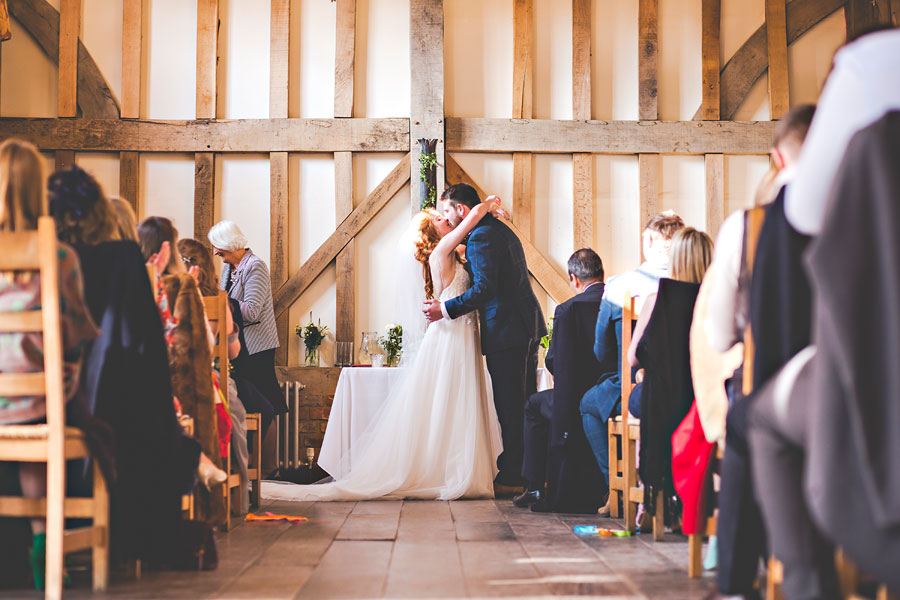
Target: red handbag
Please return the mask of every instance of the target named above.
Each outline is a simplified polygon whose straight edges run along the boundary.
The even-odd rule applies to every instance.
[[[689,411],[672,436],[672,464],[673,484],[683,504],[683,519],[682,530],[685,535],[704,533],[704,492],[708,469],[715,445],[706,440],[695,401]]]

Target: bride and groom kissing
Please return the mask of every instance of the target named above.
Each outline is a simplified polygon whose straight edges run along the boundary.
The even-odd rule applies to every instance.
[[[508,217],[495,195],[481,202],[473,186],[463,183],[451,186],[441,195],[442,211],[422,211],[413,218],[414,257],[421,266],[418,289],[424,291],[423,315],[429,324],[411,360],[405,356],[406,373],[390,393],[372,423],[341,462],[350,466],[346,476],[330,483],[301,486],[278,482],[265,482],[263,496],[291,500],[357,500],[377,498],[412,498],[423,499],[488,498],[521,490],[525,402],[536,390],[537,352],[540,338],[546,334],[543,314],[532,289],[522,245],[513,231],[497,217]]]

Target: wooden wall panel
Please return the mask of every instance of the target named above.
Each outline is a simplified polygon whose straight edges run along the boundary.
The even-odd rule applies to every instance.
[[[218,0],[197,0],[197,40],[196,63],[196,118],[201,119],[214,119],[216,115],[216,56],[217,50]]]
[[[706,199],[706,232],[715,240],[719,229],[727,213],[725,193],[725,183],[724,154],[706,154],[705,159]]]
[[[194,230],[193,237],[209,246],[207,235],[213,224],[214,214],[215,172],[215,153],[195,153],[194,206]]]
[[[702,0],[701,19],[702,38],[701,43],[702,65],[702,92],[701,115],[702,120],[720,120],[720,46],[721,12],[721,0]]]
[[[81,0],[61,0],[59,18],[58,91],[58,116],[63,117],[77,117],[77,112],[78,51],[82,6]]]
[[[352,117],[354,98],[355,35],[356,15],[356,0],[336,0],[336,34],[334,117]]]
[[[335,340],[353,342],[355,338],[355,240],[351,239],[338,255],[336,259],[336,319]],[[353,176],[352,153],[344,152],[334,154],[335,182],[335,199],[336,223],[340,223],[351,214],[354,208],[353,197]]]
[[[639,77],[639,120],[658,120],[657,78],[658,62],[658,0],[639,0],[639,55],[638,59]]]
[[[128,202],[132,207],[139,221],[143,217],[143,211],[139,196],[139,152],[120,152],[119,196]]]
[[[140,117],[142,42],[143,0],[123,0],[122,70],[121,118],[136,119]]]
[[[289,195],[288,152],[270,152],[270,275],[273,292],[286,281],[289,274],[288,258],[290,249],[289,230]],[[289,50],[290,0],[271,0],[270,43],[270,98],[269,117],[284,119],[288,118],[289,94]],[[289,314],[286,312],[275,320],[280,343],[275,356],[276,365],[287,365],[290,334]]]
[[[782,117],[789,107],[788,63],[787,54],[787,32],[785,0],[765,0],[765,7],[768,61],[768,89],[770,113],[770,119],[774,120]]]
[[[639,154],[639,184],[640,188],[639,195],[639,244],[645,226],[651,217],[659,213],[659,189],[660,159],[658,154]]]
[[[410,151],[411,183],[411,212],[418,212],[422,183],[419,178],[419,150],[418,139],[437,139],[436,154],[437,163],[436,192],[438,199],[443,189],[445,156],[444,99],[444,72],[443,35],[444,27],[443,0],[410,0],[410,40],[411,106],[409,147]]]

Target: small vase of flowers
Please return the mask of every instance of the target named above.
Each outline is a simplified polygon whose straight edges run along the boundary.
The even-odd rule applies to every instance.
[[[298,323],[295,328],[295,334],[303,339],[306,350],[306,357],[305,362],[306,366],[315,367],[319,366],[320,355],[319,350],[322,343],[328,330],[327,325],[322,325],[320,318],[317,324],[313,324],[312,313],[311,311],[309,322],[304,326]]]
[[[381,346],[385,351],[385,361],[387,366],[396,366],[399,362],[400,356],[402,352],[402,326],[389,323],[386,327],[386,336],[378,338]]]
[[[540,341],[541,352],[540,355],[540,366],[544,367],[544,360],[546,353],[549,349],[553,332],[553,324],[554,318],[550,317],[546,323],[547,334],[543,336]]]

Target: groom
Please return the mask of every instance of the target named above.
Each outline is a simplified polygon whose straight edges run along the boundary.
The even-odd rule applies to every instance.
[[[426,303],[425,315],[430,322],[444,318],[453,319],[477,309],[480,314],[482,350],[491,376],[494,400],[502,432],[503,452],[498,459],[499,473],[494,481],[497,493],[510,492],[503,487],[522,487],[524,412],[526,400],[536,392],[537,351],[540,338],[546,333],[543,314],[532,289],[522,245],[511,229],[491,215],[486,215],[472,230],[466,244],[466,267],[472,279],[472,287],[459,296],[442,303],[435,300]],[[448,188],[441,197],[445,219],[455,228],[480,201],[475,188],[463,182]]]

